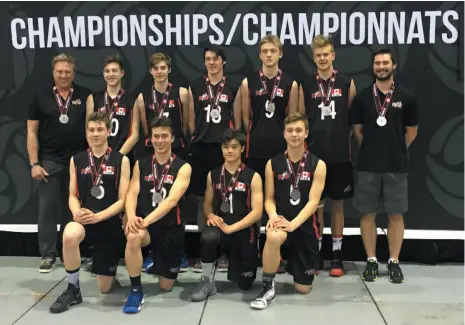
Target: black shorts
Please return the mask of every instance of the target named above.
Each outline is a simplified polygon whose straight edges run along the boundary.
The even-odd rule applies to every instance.
[[[334,200],[345,200],[352,197],[354,192],[354,188],[353,173],[352,165],[349,161],[349,163],[326,163],[326,168],[327,166],[325,185],[321,198],[322,199],[328,197]]]
[[[191,194],[199,196],[205,195],[207,177],[209,172],[214,169],[223,164],[224,160],[220,144],[195,143],[191,145],[188,160],[192,168],[192,172],[191,179],[188,191]]]
[[[175,280],[178,275],[180,267],[181,259],[183,255],[185,231],[185,225],[183,224],[175,226],[161,226],[154,223],[148,227],[151,240],[151,249],[153,257],[154,267],[154,274],[168,279]]]
[[[403,215],[408,209],[408,182],[406,173],[374,173],[362,171],[356,171],[356,180],[355,193],[353,201],[353,206],[362,213],[373,213],[384,212],[390,215],[395,214],[399,214]]]
[[[315,273],[318,266],[320,256],[318,242],[318,227],[316,215],[313,215],[300,227],[294,231],[287,233],[287,238],[282,248],[283,255],[288,261],[286,268],[286,272],[293,276],[295,283],[303,285],[311,285],[313,282]]]
[[[101,222],[84,226],[85,230],[85,234],[84,245],[93,246],[93,260],[91,272],[97,275],[114,276],[116,275],[117,267],[126,246],[125,237],[122,227],[122,221],[119,216],[115,216]]]

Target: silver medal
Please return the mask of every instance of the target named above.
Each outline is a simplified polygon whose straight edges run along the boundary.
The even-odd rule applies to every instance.
[[[300,199],[301,198],[301,194],[299,190],[298,189],[294,189],[294,191],[293,189],[290,195],[292,200],[296,201]]]
[[[230,209],[230,206],[228,202],[222,202],[220,206],[220,208],[223,213],[227,213]]]
[[[218,109],[212,109],[210,113],[210,114],[212,118],[212,119],[216,119],[220,117],[221,115],[220,110]]]
[[[59,121],[63,124],[67,124],[69,121],[69,117],[65,114],[61,114],[59,118]]]
[[[91,188],[91,195],[96,198],[98,199],[102,199],[104,196],[104,191],[102,186],[100,184],[99,186],[95,185]]]
[[[156,192],[155,191],[152,197],[153,201],[154,204],[158,204],[161,203],[161,202],[163,198],[161,194],[162,193]]]
[[[267,107],[267,110],[272,113],[275,111],[275,103],[271,102],[270,101]]]
[[[387,120],[386,117],[382,116],[379,116],[377,119],[377,124],[381,127],[385,126],[387,124]]]

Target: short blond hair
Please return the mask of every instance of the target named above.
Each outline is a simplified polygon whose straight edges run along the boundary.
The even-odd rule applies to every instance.
[[[280,40],[278,36],[270,34],[268,34],[264,36],[260,42],[260,50],[262,46],[262,45],[266,43],[271,43],[277,46],[278,47],[280,52],[282,53],[282,45]]]
[[[295,112],[290,114],[284,119],[284,124],[287,125],[296,122],[300,121],[304,122],[306,130],[310,129],[309,128],[308,116],[304,113],[299,112]]]
[[[168,69],[171,69],[171,63],[172,61],[170,56],[166,55],[163,53],[155,53],[150,57],[149,64],[149,69],[154,68],[159,62],[164,61],[165,61],[168,67]]]
[[[331,36],[326,36],[319,34],[314,37],[312,41],[311,46],[312,51],[314,51],[314,49],[319,48],[325,47],[329,45],[332,49],[333,52],[334,50],[334,48]]]
[[[76,66],[76,62],[75,58],[70,55],[68,55],[64,53],[60,53],[53,58],[52,61],[51,66],[52,64],[52,69],[53,71],[56,64],[56,63],[61,62],[65,62],[71,64],[73,67],[73,71],[74,71]]]

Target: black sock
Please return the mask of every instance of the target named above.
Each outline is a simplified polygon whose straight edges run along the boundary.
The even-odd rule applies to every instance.
[[[265,283],[269,283],[273,282],[273,281],[275,277],[276,273],[263,273],[262,278],[263,282]]]
[[[141,287],[141,277],[140,275],[135,277],[130,277],[130,282],[132,287]]]

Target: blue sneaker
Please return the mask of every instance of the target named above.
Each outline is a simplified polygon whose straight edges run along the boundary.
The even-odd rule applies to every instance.
[[[185,257],[183,256],[181,259],[180,269],[179,272],[181,273],[189,271],[189,264]]]
[[[144,298],[143,294],[142,289],[141,287],[131,287],[131,290],[127,300],[123,308],[123,312],[128,314],[132,314],[137,313],[141,310],[141,307],[144,302]]]
[[[147,272],[147,270],[153,266],[153,261],[152,256],[148,256],[143,262],[142,269],[143,272]]]

